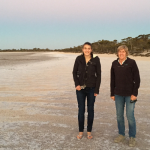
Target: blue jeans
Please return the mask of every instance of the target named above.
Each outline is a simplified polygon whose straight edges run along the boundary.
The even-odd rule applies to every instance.
[[[94,90],[95,88],[86,87],[86,88],[79,91],[76,90],[77,99],[78,103],[78,118],[79,132],[83,132],[84,130],[84,120],[85,116],[84,118],[85,108],[85,102],[87,96],[87,109],[88,113],[87,122],[87,132],[91,132],[92,131],[92,127],[94,118],[94,105],[95,101]]]
[[[129,132],[129,137],[131,137],[135,138],[136,134],[136,124],[134,115],[135,101],[134,103],[130,103],[130,96],[123,96],[115,95],[115,99],[116,109],[117,119],[119,134],[123,135],[124,137],[125,135],[125,130],[124,115],[124,108],[126,103],[126,115],[128,120]]]

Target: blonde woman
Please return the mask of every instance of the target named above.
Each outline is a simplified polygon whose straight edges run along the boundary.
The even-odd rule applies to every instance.
[[[111,99],[115,100],[117,119],[119,134],[119,136],[118,137],[114,139],[114,142],[118,143],[124,140],[125,138],[125,132],[124,113],[124,108],[126,104],[126,115],[128,120],[129,130],[129,146],[133,147],[134,145],[135,147],[136,127],[136,123],[134,115],[135,101],[136,103],[138,93],[138,89],[140,85],[140,79],[139,70],[135,61],[135,60],[129,58],[128,55],[128,47],[125,45],[121,45],[123,46],[119,46],[117,50],[117,56],[118,56],[117,60],[113,61],[111,69]]]

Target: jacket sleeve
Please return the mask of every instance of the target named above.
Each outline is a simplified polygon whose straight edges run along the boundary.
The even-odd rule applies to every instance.
[[[111,96],[114,96],[115,84],[115,75],[113,65],[112,63],[110,74],[110,88]]]
[[[75,85],[75,87],[79,85],[79,81],[77,77],[78,65],[77,58],[76,58],[73,69],[73,73],[72,71],[73,75],[73,77]]]
[[[101,82],[101,67],[100,60],[97,56],[98,60],[97,58],[96,72],[97,77],[95,90],[94,93],[99,94],[99,90]]]
[[[132,71],[133,77],[133,81],[134,85],[132,95],[137,96],[138,94],[138,89],[140,86],[140,77],[139,70],[135,61],[134,60]]]

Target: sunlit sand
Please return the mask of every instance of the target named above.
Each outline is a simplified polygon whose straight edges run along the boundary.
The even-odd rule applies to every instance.
[[[128,147],[128,125],[126,120],[126,139],[124,143],[117,144],[112,142],[117,134],[117,124],[116,119],[115,104],[110,98],[110,69],[112,61],[116,59],[116,55],[98,54],[99,55],[102,67],[102,81],[100,89],[100,94],[97,96],[95,106],[95,118],[93,128],[93,133],[94,139],[90,140],[86,139],[86,123],[85,126],[85,130],[84,137],[80,141],[75,138],[78,133],[78,127],[77,116],[78,110],[74,84],[72,74],[73,66],[76,56],[80,54],[71,53],[49,52],[33,53],[35,52],[27,53],[21,53],[17,52],[11,53],[7,53],[0,53],[0,149],[21,149],[52,150],[56,149],[75,150],[91,149],[92,150],[120,150],[133,149]],[[142,150],[150,149],[150,57],[135,57],[131,56],[131,58],[135,59],[139,67],[141,78],[141,84],[137,104],[136,102],[135,114],[137,126],[137,143],[136,148]]]

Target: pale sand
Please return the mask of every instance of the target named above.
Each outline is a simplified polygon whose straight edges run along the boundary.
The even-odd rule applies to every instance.
[[[141,150],[150,150],[150,99],[149,101],[150,93],[150,58],[144,57],[133,57],[136,61],[140,70],[141,80],[141,86],[139,91],[138,102],[136,103],[135,114],[137,125],[137,144],[135,148],[128,148],[128,125],[126,119],[126,139],[124,143],[116,144],[112,142],[117,133],[117,128],[115,106],[114,102],[110,98],[109,86],[110,84],[110,69],[112,61],[116,59],[116,55],[97,54],[100,58],[102,66],[102,82],[99,95],[97,96],[95,106],[95,118],[93,128],[94,139],[89,141],[86,137],[86,120],[85,123],[85,133],[83,139],[79,141],[75,138],[78,132],[77,111],[78,112],[74,83],[72,77],[72,70],[75,58],[78,54],[53,52],[49,53],[46,52],[42,53],[32,53],[27,59],[36,59],[36,61],[31,61],[28,64],[26,60],[22,60],[23,63],[12,63],[12,60],[6,63],[0,65],[0,150],[6,149],[11,150],[15,149],[17,150],[26,149],[47,150],[61,149],[68,150],[120,150],[128,150],[132,149]],[[26,57],[19,56],[23,54],[16,53],[12,55],[19,55],[18,58],[23,59]],[[2,54],[0,52],[0,59],[2,58]],[[7,55],[11,55],[8,52]]]

